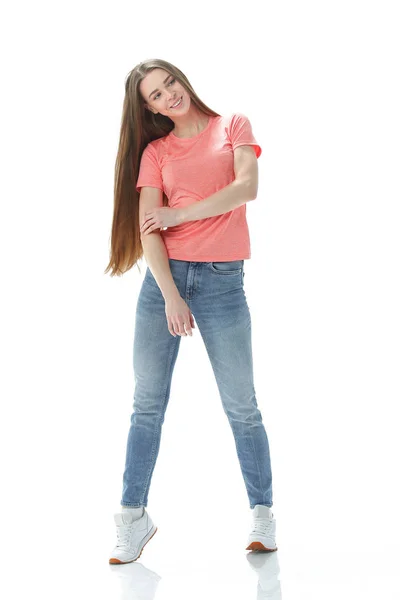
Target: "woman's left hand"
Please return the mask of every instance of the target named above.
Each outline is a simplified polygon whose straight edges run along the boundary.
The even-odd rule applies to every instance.
[[[158,207],[146,212],[145,211],[144,220],[140,228],[140,234],[147,234],[156,229],[173,226],[181,224],[184,220],[181,208],[162,207]]]

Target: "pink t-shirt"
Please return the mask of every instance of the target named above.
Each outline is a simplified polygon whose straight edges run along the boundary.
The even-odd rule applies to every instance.
[[[209,116],[208,124],[203,131],[191,138],[178,138],[172,131],[167,135],[149,143],[143,151],[136,188],[139,193],[143,186],[157,187],[165,192],[170,207],[182,207],[207,198],[229,184],[235,179],[233,150],[242,145],[252,145],[258,158],[262,151],[253,135],[250,121],[244,114],[234,113],[228,117],[220,116]],[[215,261],[231,261],[251,258],[249,232],[246,217],[246,203],[241,206],[224,214],[193,221],[186,222],[160,231],[169,258],[190,261],[208,262]]]

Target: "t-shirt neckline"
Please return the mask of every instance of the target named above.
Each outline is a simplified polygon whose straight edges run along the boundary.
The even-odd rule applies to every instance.
[[[210,114],[209,117],[208,122],[206,126],[202,131],[195,135],[191,137],[187,138],[182,138],[177,136],[171,131],[169,134],[172,138],[180,142],[189,142],[195,139],[196,139],[205,133],[209,128],[211,123],[212,117]]]

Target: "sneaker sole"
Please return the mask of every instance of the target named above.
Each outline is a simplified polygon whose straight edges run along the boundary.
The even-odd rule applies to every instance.
[[[129,561],[122,561],[116,558],[110,558],[109,560],[109,564],[125,564],[129,563],[134,562],[139,559],[141,555],[146,544],[150,541],[157,531],[157,526],[154,531],[150,531],[148,535],[150,535],[143,545],[141,549],[140,553],[136,558]]]
[[[268,548],[267,548],[260,542],[253,542],[245,549],[248,550],[258,551],[269,552],[274,552],[278,550],[278,548],[277,547],[272,549]]]

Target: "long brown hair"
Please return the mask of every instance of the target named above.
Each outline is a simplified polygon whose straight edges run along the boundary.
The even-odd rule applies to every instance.
[[[149,142],[167,135],[174,127],[174,122],[169,118],[159,113],[155,114],[145,108],[139,85],[146,75],[155,68],[163,69],[175,77],[186,90],[191,98],[191,102],[203,113],[210,116],[220,116],[200,100],[184,73],[172,64],[164,60],[158,59],[149,59],[138,64],[129,73],[125,82],[125,94],[120,131],[119,145],[115,164],[114,185],[114,208],[111,235],[110,261],[104,273],[111,271],[110,276],[120,276],[137,264],[140,273],[140,268],[138,262],[143,256],[143,251],[140,235],[139,212],[139,194],[135,188],[139,173],[140,162],[143,151]],[[168,205],[168,199],[163,191],[163,206]]]

